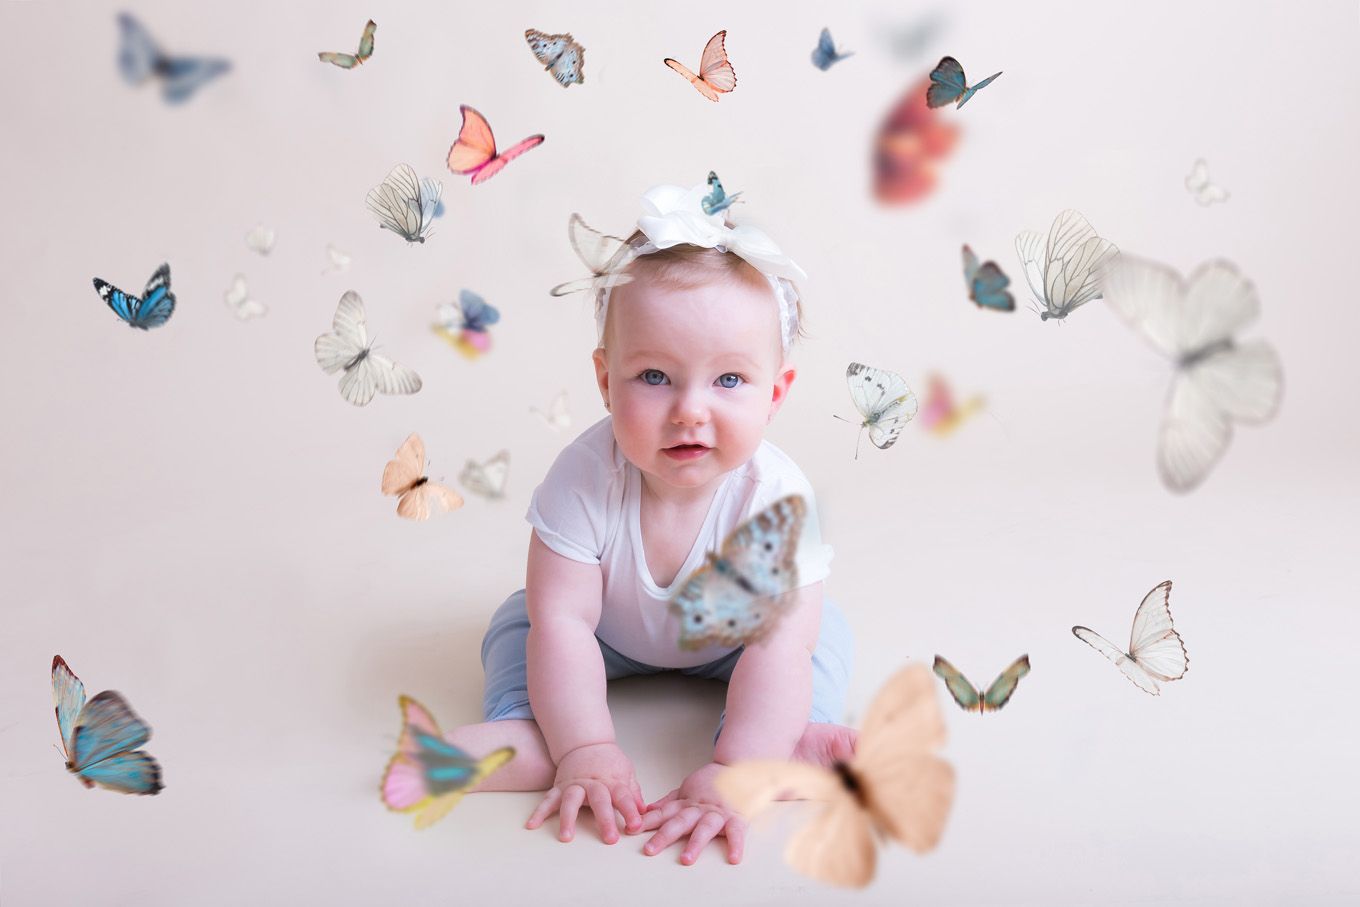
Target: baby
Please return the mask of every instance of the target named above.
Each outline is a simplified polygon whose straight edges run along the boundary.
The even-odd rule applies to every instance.
[[[661,186],[646,193],[645,212],[606,283],[626,282],[596,290],[599,345],[592,356],[607,415],[564,449],[532,497],[526,589],[512,595],[493,615],[483,643],[485,723],[456,728],[447,738],[471,754],[513,745],[517,755],[479,790],[548,790],[525,826],[532,829],[559,813],[560,840],[571,841],[580,809],[588,805],[606,844],[618,841],[619,815],[627,833],[655,832],[642,849],[650,856],[687,837],[680,862],[691,865],[713,837],[726,836],[729,863],[740,862],[747,823],[719,797],[712,780],[724,766],[745,759],[795,759],[827,765],[853,755],[854,732],[834,723],[842,712],[852,650],[847,624],[821,594],[830,552],[820,539],[811,485],[792,460],[762,437],[797,376],[787,357],[798,330],[799,301],[789,279],[803,274],[761,231],[745,226],[730,228],[700,207],[705,190]],[[669,599],[733,529],[778,499],[796,492],[809,506],[798,557],[800,587],[786,593],[785,616],[759,644],[683,651]],[[692,771],[678,788],[650,805],[643,800],[631,761],[618,746],[605,695],[607,679],[669,670],[728,682],[726,705],[710,762]]]

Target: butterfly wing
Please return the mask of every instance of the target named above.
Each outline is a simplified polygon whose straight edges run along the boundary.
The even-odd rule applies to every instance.
[[[81,770],[78,776],[82,782],[88,782],[116,792],[143,795],[154,795],[163,789],[161,767],[154,757],[142,751],[117,754]]]
[[[895,443],[903,428],[917,414],[918,401],[901,376],[891,372],[852,362],[847,369],[846,376],[852,398],[868,429],[871,442],[880,449],[887,449]]]
[[[131,326],[136,326],[134,322],[137,300],[116,287],[98,278],[93,278],[93,284],[100,297],[119,318],[123,320]]]
[[[1101,279],[1112,258],[1118,254],[1118,247],[1096,235],[1094,230],[1078,211],[1067,209],[1056,217],[1047,237],[1043,279],[1044,293],[1042,300],[1051,316],[1062,318],[1078,307],[1101,295]]]
[[[413,168],[406,164],[399,164],[392,169],[382,182],[368,193],[366,200],[368,208],[378,219],[382,227],[390,230],[410,242],[424,242],[423,234],[428,225],[424,222],[421,192],[421,184]]]
[[[573,84],[583,84],[584,48],[571,40],[566,49],[549,68],[550,73],[562,87],[566,88]]]
[[[345,367],[367,349],[369,343],[366,331],[366,316],[362,300],[355,291],[347,291],[342,295],[333,319],[333,331],[318,336],[314,344],[314,353],[319,364],[325,373],[330,374]]]
[[[170,290],[170,269],[168,263],[163,263],[156,270],[146,284],[142,298],[134,307],[132,325],[144,329],[162,326],[174,311],[176,301],[175,296]]]
[[[1006,288],[1010,282],[1009,278],[994,261],[989,261],[978,266],[969,282],[969,296],[980,307],[1003,311],[1013,311],[1015,307],[1014,297]]]
[[[982,711],[994,711],[1003,707],[1009,700],[1017,687],[1019,680],[1030,672],[1030,663],[1027,654],[1017,659],[996,678],[983,695],[982,700]]]
[[[998,72],[976,84],[972,86],[968,86],[956,103],[956,108],[960,108],[966,104],[976,92],[989,84],[1002,73]]]
[[[393,459],[389,460],[385,466],[381,483],[381,493],[388,496],[403,494],[411,490],[415,483],[423,476],[425,463],[425,448],[422,440],[418,434],[412,432],[399,448]]]
[[[699,73],[699,80],[717,93],[726,93],[732,91],[738,81],[725,51],[725,41],[726,29],[716,33],[707,43],[701,57]],[[715,95],[712,100],[718,100]]]
[[[356,56],[359,62],[364,62],[371,56],[374,50],[375,41],[376,23],[370,19],[367,22],[361,38]]]
[[[354,55],[346,53],[332,52],[319,52],[318,57],[321,62],[326,62],[345,69],[352,69],[358,65],[361,61]]]
[[[416,520],[425,520],[435,513],[451,512],[462,507],[465,500],[450,488],[429,480],[420,485],[402,494],[398,502],[397,512],[400,517]]]
[[[132,710],[120,693],[105,690],[89,700],[79,714],[73,727],[69,766],[86,784],[94,783],[127,793],[155,794],[161,788],[159,766],[148,756],[131,752],[147,743],[151,730]],[[96,767],[114,757],[124,757],[103,768]]]
[[[55,712],[64,751],[69,762],[72,758],[74,729],[76,720],[86,702],[86,696],[83,684],[60,655],[56,655],[53,659],[51,670],[52,690]]]
[[[499,311],[494,307],[486,303],[481,296],[464,288],[460,293],[459,305],[460,305],[462,322],[461,327],[466,330],[483,331],[489,326],[498,322],[500,317]]]
[[[862,888],[872,881],[876,867],[877,849],[871,815],[858,804],[850,794],[842,789],[812,818],[807,821],[791,836],[784,853],[786,862],[802,875],[825,883],[847,887]]]
[[[275,231],[261,224],[251,229],[245,236],[245,241],[247,248],[261,255],[268,255],[272,250],[276,236]]]
[[[120,28],[119,68],[126,82],[132,85],[140,85],[153,75],[157,61],[164,56],[150,34],[141,23],[129,14],[121,12],[117,18]]]
[[[234,278],[232,284],[224,294],[224,301],[227,306],[238,319],[244,321],[263,316],[268,311],[266,306],[250,297],[244,276],[237,273]]]
[[[331,271],[342,272],[347,271],[352,261],[352,256],[339,249],[332,244],[328,244],[326,251],[329,264],[322,274],[333,272]]]
[[[470,490],[485,497],[495,499],[503,497],[510,460],[510,456],[508,450],[502,450],[487,462],[479,464],[469,459],[459,478],[460,482]]]
[[[474,174],[497,157],[496,147],[493,134],[488,122],[479,112],[467,105],[460,105],[460,111],[463,118],[458,137],[450,149],[447,159],[447,166],[453,172],[463,174]]]
[[[1141,689],[1152,695],[1159,695],[1160,689],[1155,680],[1134,660],[1116,646],[1095,632],[1085,627],[1073,626],[1072,631],[1076,637],[1089,645],[1116,665],[1127,678]]]
[[[408,395],[418,392],[423,385],[421,378],[414,370],[398,365],[384,356],[371,352],[359,365],[370,370],[372,381],[378,392],[388,395]]]
[[[1172,582],[1167,580],[1154,587],[1144,598],[1135,614],[1131,635],[1129,656],[1154,678],[1163,681],[1179,680],[1188,671],[1188,656],[1182,639],[1175,629],[1169,607],[1169,598]]]
[[[230,61],[218,58],[162,58],[157,67],[157,74],[162,78],[162,96],[168,103],[180,103],[186,101],[203,85],[231,69]]]
[[[829,801],[843,792],[843,785],[834,773],[820,766],[808,763],[773,760],[752,760],[739,762],[718,772],[714,779],[715,786],[724,800],[731,808],[749,819],[753,818],[768,805],[782,796],[802,800]]]
[[[975,686],[950,663],[937,654],[934,659],[933,668],[934,673],[943,679],[949,692],[959,706],[964,710],[976,712],[981,710],[981,695]]]
[[[512,160],[542,143],[545,137],[541,134],[537,134],[524,139],[502,152],[482,166],[476,169],[471,178],[471,184],[475,185],[484,182],[502,170]]]
[[[926,93],[927,105],[932,108],[938,108],[954,101],[962,96],[967,87],[964,71],[959,62],[954,58],[947,56],[942,58],[930,75],[930,84]]]
[[[524,34],[526,41],[539,63],[548,68],[562,55],[566,48],[566,39],[570,36],[562,34],[549,34],[533,29],[527,29]]]
[[[673,70],[689,80],[701,94],[713,101],[718,101],[717,92],[701,82],[698,76],[678,61],[672,58],[664,58],[663,63]]]

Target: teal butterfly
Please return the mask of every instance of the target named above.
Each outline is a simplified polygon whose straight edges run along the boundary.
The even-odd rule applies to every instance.
[[[355,54],[331,52],[319,52],[318,57],[321,62],[328,62],[345,69],[352,69],[366,62],[373,54],[376,23],[370,19],[366,24],[357,50]]]
[[[701,201],[701,207],[705,215],[714,215],[723,212],[735,202],[741,193],[736,193],[730,196],[726,194],[720,179],[715,172],[710,171],[707,181],[711,191]]]
[[[1031,669],[1027,653],[1017,659],[998,676],[984,692],[977,688],[944,658],[935,655],[933,671],[944,680],[950,693],[961,708],[967,711],[983,713],[999,710],[1009,701],[1019,682]]]
[[[998,72],[976,84],[971,86],[967,85],[964,71],[960,63],[953,57],[947,56],[942,58],[930,75],[931,83],[927,90],[927,105],[931,108],[937,108],[956,101],[956,109],[964,106],[976,92],[986,86],[1003,73]]]
[[[962,248],[964,273],[970,299],[980,307],[1004,311],[1013,311],[1015,307],[1014,297],[1006,288],[1010,282],[1009,278],[994,261],[980,262],[976,255],[966,243]]]
[[[51,673],[54,706],[68,769],[88,788],[96,785],[123,793],[154,795],[163,789],[160,766],[152,756],[138,749],[149,740],[151,729],[132,710],[121,694],[113,691],[101,692],[87,702],[83,684],[58,654],[53,660]]]

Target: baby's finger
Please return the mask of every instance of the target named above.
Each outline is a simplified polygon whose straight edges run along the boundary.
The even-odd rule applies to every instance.
[[[706,812],[698,820],[680,857],[680,863],[687,865],[692,865],[710,841],[721,831],[725,824],[726,818],[722,813],[714,812]]]
[[[678,798],[679,788],[673,790],[655,802],[646,805],[644,812],[657,808]]]
[[[624,819],[625,829],[628,833],[634,833],[639,830],[641,823],[641,816],[639,802],[631,788],[620,786],[614,789],[611,793],[616,807]]]
[[[565,842],[571,841],[574,836],[576,822],[579,810],[585,799],[585,791],[579,784],[572,784],[567,787],[561,798],[560,813],[559,840]]]
[[[587,782],[586,792],[590,807],[594,815],[596,825],[605,844],[615,844],[619,837],[613,803],[608,789],[601,782]]]
[[[645,831],[657,828],[687,806],[683,801],[671,801],[660,806],[656,806],[650,809],[643,815],[641,830]]]
[[[525,829],[533,829],[538,827],[557,810],[561,797],[561,792],[555,787],[546,792],[544,796],[525,824]]]
[[[743,856],[747,825],[742,818],[734,816],[727,821],[725,831],[728,847],[728,860],[730,864],[739,864]]]
[[[665,849],[681,837],[692,830],[701,813],[699,807],[689,807],[682,810],[665,822],[661,826],[649,841],[644,845],[643,852],[647,855],[653,855]]]

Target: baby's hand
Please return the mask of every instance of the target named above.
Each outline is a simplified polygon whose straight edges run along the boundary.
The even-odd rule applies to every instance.
[[[720,834],[727,838],[729,864],[736,864],[741,861],[747,824],[745,819],[725,805],[713,784],[713,777],[726,766],[710,762],[689,775],[680,787],[648,807],[642,818],[641,831],[657,829],[642,851],[649,856],[657,854],[685,835],[690,837],[680,857],[681,864],[692,865],[709,842]]]
[[[585,804],[592,810],[603,841],[608,844],[616,843],[619,838],[615,810],[622,814],[628,833],[634,833],[642,829],[640,811],[644,803],[631,761],[615,743],[584,745],[565,754],[558,763],[554,784],[527,821],[525,828],[534,829],[560,810],[559,840],[566,842],[573,839],[578,811]]]

